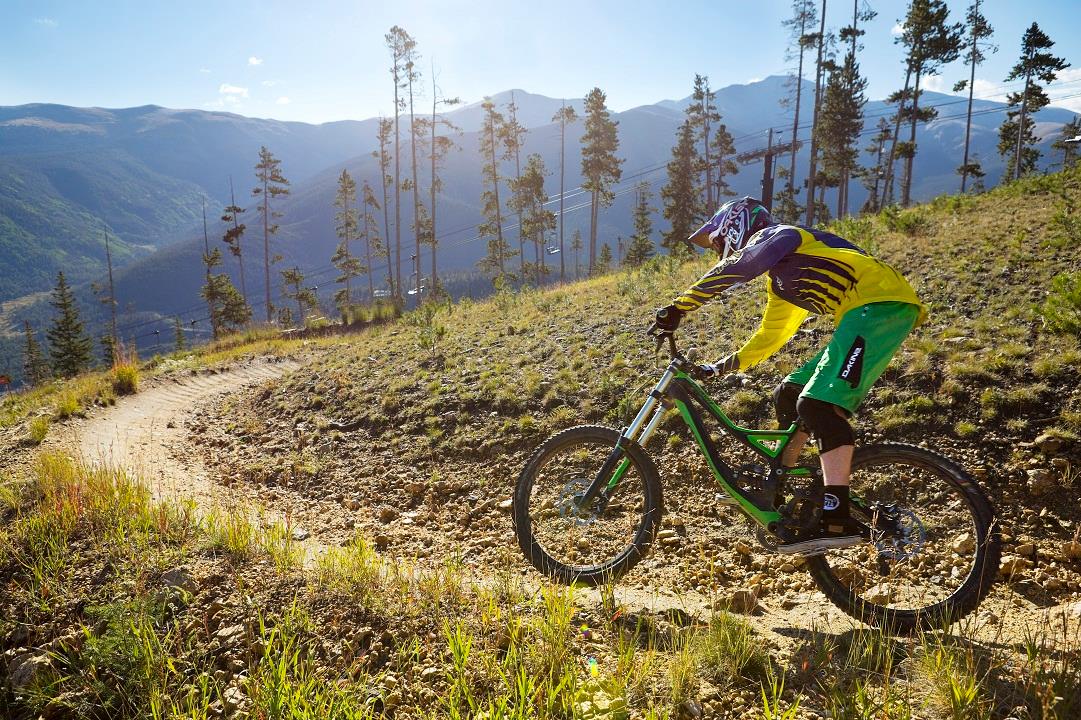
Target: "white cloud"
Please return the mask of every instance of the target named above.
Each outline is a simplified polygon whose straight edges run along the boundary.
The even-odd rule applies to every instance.
[[[995,100],[1004,100],[1006,91],[1004,86],[996,82],[986,80],[977,77],[973,84],[974,94],[975,98]]]
[[[47,17],[39,17],[34,20],[34,23],[40,25],[44,27],[53,28],[57,27],[59,23],[54,19]]]
[[[248,98],[249,94],[248,88],[244,87],[234,86],[227,83],[222,83],[219,88],[219,95],[224,97],[239,98]]]
[[[263,80],[262,82],[261,80],[261,85],[265,87],[272,87],[276,85],[276,81],[272,80]]]
[[[934,75],[921,79],[922,89],[931,92],[948,93],[952,93],[952,84],[947,82],[941,75]]]
[[[248,59],[248,66],[258,66],[263,63],[263,59],[259,58],[255,56],[250,56]]]
[[[289,97],[285,96],[281,96],[276,100],[276,104],[281,105],[285,105],[290,104],[291,101]]]
[[[904,30],[904,26],[900,23],[896,23],[890,30],[891,35],[895,36],[899,36],[903,34]]]
[[[1069,68],[1058,73],[1056,85],[1070,83],[1058,89],[1053,86],[1049,93],[1051,100],[1051,105],[1068,109],[1077,112],[1081,112],[1081,97],[1063,97],[1081,93],[1081,68]]]
[[[210,74],[211,70],[207,68],[203,67],[199,68],[199,73],[204,74]]]

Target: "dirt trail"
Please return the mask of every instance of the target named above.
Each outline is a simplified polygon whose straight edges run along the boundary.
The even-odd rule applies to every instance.
[[[219,396],[238,391],[283,375],[301,366],[296,360],[259,359],[221,371],[159,379],[134,395],[119,399],[115,406],[97,412],[58,435],[52,442],[76,453],[79,458],[90,464],[109,464],[142,478],[149,483],[156,499],[191,499],[204,511],[239,500],[239,492],[211,481],[205,466],[189,437],[184,421],[198,405]]]
[[[192,500],[203,513],[218,508],[258,507],[264,520],[280,521],[296,510],[285,497],[264,494],[242,482],[227,486],[215,481],[187,424],[197,409],[232,393],[241,392],[302,367],[300,361],[262,358],[224,370],[155,380],[134,396],[122,398],[112,407],[102,410],[56,434],[46,443],[75,453],[89,464],[105,463],[124,469],[149,482],[156,499]],[[821,631],[843,632],[855,626],[853,621],[827,602],[819,592],[780,592],[762,600],[759,611],[747,618],[778,649],[792,650],[802,639]],[[708,616],[712,597],[693,591],[676,592],[648,580],[652,573],[644,568],[634,574],[641,584],[622,584],[616,588],[616,601],[632,612],[665,613],[676,611],[701,619]],[[322,523],[308,513],[300,518],[313,534],[301,544],[310,559],[324,546],[337,543],[331,513],[322,513]],[[1002,616],[1021,614],[1040,617],[1035,608],[1006,593],[999,592],[987,600],[981,610]],[[603,604],[598,590],[580,592],[587,606],[599,607]],[[981,635],[1016,635],[1016,627],[987,627]],[[490,569],[483,561],[471,569],[481,583]],[[439,547],[453,544],[449,537],[433,538],[437,556]],[[539,584],[539,577],[527,570],[526,585]],[[665,564],[673,559],[652,558],[651,562]],[[504,527],[503,534],[510,539],[510,528]]]

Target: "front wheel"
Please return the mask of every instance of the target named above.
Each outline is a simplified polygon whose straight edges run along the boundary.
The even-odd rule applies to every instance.
[[[613,492],[598,497],[585,508],[580,504],[581,497],[599,472],[618,441],[621,434],[617,430],[601,426],[579,426],[558,433],[543,443],[529,460],[518,479],[513,500],[513,513],[515,532],[521,549],[530,563],[542,573],[560,582],[594,586],[621,577],[643,557],[653,540],[661,519],[662,498],[657,468],[637,444],[624,449],[626,468]]]
[[[872,541],[808,559],[808,568],[816,584],[830,600],[848,614],[868,624],[899,632],[945,627],[972,611],[989,591],[999,568],[1000,538],[991,503],[972,477],[949,459],[920,447],[898,443],[886,443],[857,449],[851,470],[852,515],[872,528]]]

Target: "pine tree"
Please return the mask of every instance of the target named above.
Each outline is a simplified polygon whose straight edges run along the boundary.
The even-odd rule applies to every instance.
[[[416,264],[415,269],[415,284],[414,289],[417,303],[420,304],[422,279],[420,269],[421,247],[422,239],[426,233],[428,224],[428,215],[421,200],[418,172],[417,155],[417,144],[425,142],[427,131],[427,121],[416,117],[414,110],[414,86],[421,78],[417,62],[420,57],[415,48],[415,42],[410,38],[404,59],[405,81],[407,90],[410,125],[411,177],[407,187],[412,192],[414,213],[412,226],[414,231]]]
[[[610,205],[615,196],[610,186],[619,182],[622,174],[621,167],[623,160],[616,155],[619,146],[618,123],[612,120],[606,105],[606,95],[596,86],[585,97],[585,131],[581,139],[582,146],[581,157],[583,182],[581,187],[591,193],[591,206],[589,248],[589,274],[593,275],[596,250],[599,209]]]
[[[205,267],[205,281],[201,294],[207,302],[208,308],[208,314],[211,324],[212,340],[217,340],[221,333],[221,307],[224,300],[216,292],[212,277],[213,269],[222,263],[222,255],[219,248],[215,248],[212,253],[209,244],[209,239],[206,218],[205,199],[203,203],[204,249],[202,260]]]
[[[817,21],[817,8],[815,0],[793,0],[792,8],[793,16],[781,24],[790,28],[791,42],[785,56],[789,60],[798,58],[798,68],[794,80],[795,99],[792,105],[794,109],[791,137],[790,163],[785,190],[777,207],[778,216],[787,218],[794,222],[802,210],[796,201],[798,193],[795,186],[799,126],[804,60],[805,52],[817,43],[817,35],[811,32]]]
[[[382,235],[386,241],[387,277],[388,287],[391,297],[398,298],[400,294],[396,279],[400,277],[400,241],[394,245],[395,254],[392,261],[391,254],[389,212],[389,201],[388,188],[394,185],[394,178],[390,173],[390,156],[389,152],[390,134],[394,126],[391,120],[380,117],[378,131],[379,150],[371,154],[379,160],[383,201],[382,205],[383,217],[383,230]]]
[[[716,204],[720,204],[722,198],[733,195],[733,191],[725,179],[728,175],[738,174],[739,166],[734,160],[735,152],[734,141],[725,124],[721,123],[716,128],[713,143],[714,163],[716,172],[715,191]],[[715,209],[711,206],[706,206],[709,213]]]
[[[884,151],[892,136],[890,124],[886,117],[880,117],[876,128],[877,132],[872,136],[870,144],[865,151],[874,158],[874,164],[860,171],[859,176],[863,185],[868,191],[868,196],[861,210],[862,213],[874,213],[879,211],[879,186],[884,174]]]
[[[340,177],[334,205],[338,209],[335,215],[337,236],[340,241],[332,258],[332,264],[340,271],[334,282],[341,283],[345,286],[337,291],[332,298],[342,316],[343,322],[347,321],[347,314],[353,303],[351,283],[352,279],[364,273],[365,269],[357,257],[352,254],[350,243],[357,237],[359,230],[359,220],[356,206],[356,182],[344,168]]]
[[[827,58],[825,52],[827,41],[825,30],[826,6],[826,0],[822,0],[819,32],[815,35],[816,53],[816,73],[815,90],[811,134],[810,161],[808,176],[806,214],[805,225],[809,227],[814,225],[816,204],[814,199],[815,185],[818,174],[817,166],[818,156],[817,138],[823,80],[825,74]]]
[[[380,205],[366,179],[363,185],[363,209],[361,219],[365,244],[365,266],[367,271],[369,286],[369,301],[374,300],[374,283],[372,258],[388,258],[389,252],[383,245],[377,221],[374,213],[380,210]],[[388,261],[387,266],[389,284],[390,280],[389,272],[390,267]]]
[[[608,243],[606,242],[601,246],[594,269],[594,275],[603,275],[610,271],[613,259],[611,249]]]
[[[231,175],[229,180],[230,186],[231,204],[224,208],[221,220],[228,225],[222,240],[228,247],[230,252],[237,260],[239,268],[240,290],[243,297],[247,300],[246,284],[243,260],[242,239],[247,226],[239,221],[239,217],[246,210],[236,204]]]
[[[1072,167],[1075,161],[1074,156],[1074,148],[1076,143],[1069,141],[1081,136],[1081,116],[1075,115],[1071,122],[1063,124],[1060,136],[1052,145],[1053,149],[1063,150],[1064,154],[1062,168],[1067,169]]]
[[[517,121],[517,107],[512,90],[505,121],[500,128],[500,139],[503,145],[503,151],[502,160],[514,160],[515,176],[508,181],[512,188],[521,181],[521,172],[520,153],[524,137],[528,131]],[[508,207],[516,213],[518,221],[518,238],[520,266],[520,275],[524,283],[526,275],[526,264],[524,243],[527,236],[523,227],[523,217],[524,205],[514,203],[513,197],[508,203]]]
[[[674,254],[686,248],[686,240],[696,228],[696,221],[700,218],[701,190],[696,184],[694,138],[690,122],[685,120],[678,133],[672,159],[667,165],[668,183],[662,188],[661,195],[664,201],[663,217],[670,222],[670,229],[662,235],[662,245]]]
[[[684,110],[695,134],[696,143],[701,142],[702,148],[698,158],[699,171],[705,175],[706,206],[711,209],[714,207],[713,182],[713,166],[711,154],[713,139],[711,127],[719,123],[721,116],[717,111],[715,101],[716,93],[710,90],[708,77],[696,73],[691,98],[693,102]]]
[[[400,302],[403,289],[401,275],[401,209],[400,196],[401,184],[400,161],[400,114],[405,102],[399,95],[406,88],[408,71],[406,65],[414,51],[416,41],[403,29],[395,24],[385,36],[386,43],[391,52],[392,61],[391,72],[394,88],[394,174],[393,179],[395,214],[395,281],[396,297]]]
[[[849,51],[842,65],[832,67],[823,97],[822,119],[818,126],[819,136],[818,146],[822,149],[822,169],[824,174],[835,182],[838,188],[837,217],[843,217],[847,212],[847,190],[851,174],[856,167],[859,153],[857,145],[863,126],[863,112],[866,101],[864,93],[868,82],[860,75],[854,52]]]
[[[25,337],[23,369],[25,382],[31,387],[35,387],[49,380],[52,376],[52,372],[32,329],[29,321],[24,321],[24,329]]]
[[[964,27],[961,23],[948,24],[949,10],[944,0],[911,0],[898,42],[905,46],[906,81],[902,91],[891,96],[888,100],[898,102],[890,154],[887,163],[883,205],[887,204],[885,199],[892,196],[893,160],[898,157],[904,160],[901,201],[903,205],[910,205],[914,158],[916,153],[916,128],[919,123],[927,122],[938,115],[934,108],[920,109],[919,104],[921,79],[925,76],[937,74],[940,67],[958,58],[961,50]],[[903,120],[909,122],[909,139],[901,143],[900,138],[900,125]]]
[[[971,162],[969,157],[970,145],[972,110],[974,95],[974,86],[976,67],[986,59],[981,45],[982,41],[992,36],[993,28],[979,10],[980,0],[975,0],[974,4],[969,7],[966,13],[966,23],[969,33],[966,47],[970,70],[970,78],[955,85],[954,91],[959,92],[967,88],[969,92],[967,109],[963,161],[957,170],[961,177],[961,193],[965,193],[968,176],[982,178],[984,174],[979,164]],[[991,52],[997,52],[997,47],[990,46]]]
[[[1066,61],[1047,52],[1055,43],[1033,22],[1023,36],[1021,57],[1006,78],[1006,83],[1024,78],[1025,84],[1022,93],[1010,93],[1007,97],[1007,117],[1000,128],[998,150],[1003,157],[1013,154],[1011,175],[1015,180],[1025,173],[1034,171],[1041,154],[1033,145],[1038,141],[1033,131],[1035,124],[1031,116],[1049,104],[1050,100],[1041,85],[1037,84],[1034,80],[1050,83],[1056,79],[1057,73],[1070,66]]]
[[[186,348],[186,341],[180,317],[176,315],[175,319],[174,332],[174,352],[183,352]]]
[[[226,331],[234,331],[248,324],[252,316],[252,309],[245,299],[233,284],[226,273],[214,276],[214,291],[221,300],[221,320],[222,328]]]
[[[54,372],[61,377],[70,378],[88,369],[91,364],[92,341],[86,334],[73,293],[61,270],[58,274],[57,284],[53,292],[50,304],[56,312],[52,326],[47,333],[49,344],[49,352]]]
[[[652,197],[648,181],[638,183],[636,190],[636,201],[634,211],[634,231],[623,262],[625,266],[635,267],[642,264],[654,255],[655,250],[652,238],[652,215],[653,209],[649,203]]]
[[[488,239],[487,255],[477,264],[482,270],[491,274],[494,281],[505,281],[507,277],[506,262],[514,253],[504,238],[502,227],[502,208],[499,196],[499,189],[501,181],[497,151],[501,137],[500,130],[504,122],[502,114],[497,111],[491,99],[486,97],[481,106],[484,113],[484,122],[481,130],[480,147],[483,161],[482,172],[484,187],[482,195],[482,210],[486,221],[477,228],[480,236]]]
[[[437,129],[442,126],[447,132],[461,135],[461,129],[445,118],[438,114],[438,106],[454,106],[463,102],[457,97],[449,98],[443,97],[439,88],[435,82],[435,74],[433,66],[432,77],[432,114],[429,126],[431,134],[429,145],[430,173],[430,217],[428,225],[427,239],[431,247],[431,296],[435,297],[442,290],[438,280],[437,250],[438,240],[436,221],[436,198],[444,185],[438,173],[450,151],[458,147],[450,135],[437,135]]]
[[[937,74],[940,67],[957,59],[962,48],[964,27],[961,23],[948,24],[949,10],[944,0],[913,0],[906,18],[904,29],[900,38],[907,48],[915,79],[912,100],[912,110],[909,116],[910,131],[908,140],[909,148],[905,155],[905,168],[901,202],[905,207],[911,203],[914,158],[916,153],[916,127],[919,122],[926,122],[937,116],[937,110],[923,115],[918,107],[921,94],[920,85],[922,77]]]
[[[534,263],[522,265],[523,281],[527,273],[532,276],[534,283],[540,285],[547,270],[544,260],[544,242],[546,233],[555,229],[556,223],[555,214],[544,207],[548,200],[544,187],[545,178],[548,174],[540,154],[531,154],[527,159],[526,166],[519,178],[510,181],[512,192],[512,199],[507,205],[521,216],[521,235],[533,244],[534,254]]]
[[[575,279],[578,280],[581,276],[581,265],[579,261],[579,255],[584,246],[580,230],[576,228],[571,243],[571,248],[574,252],[575,266]]]
[[[283,295],[297,303],[298,311],[296,320],[302,327],[307,317],[307,308],[313,308],[319,303],[312,288],[301,287],[304,282],[305,277],[298,267],[294,267],[280,271],[284,285]]]
[[[560,283],[565,282],[564,241],[564,210],[565,188],[565,145],[566,125],[577,120],[577,115],[573,107],[567,107],[564,99],[559,111],[553,116],[552,121],[560,123],[560,177],[558,217],[559,229],[560,267]]]
[[[265,146],[261,146],[259,153],[259,162],[255,167],[258,184],[252,191],[253,197],[257,198],[262,216],[264,247],[264,268],[266,319],[268,323],[273,322],[273,308],[271,298],[270,268],[272,263],[269,238],[278,232],[279,225],[273,221],[283,216],[273,209],[273,204],[278,198],[289,194],[289,182],[282,173],[280,167],[281,163]]]

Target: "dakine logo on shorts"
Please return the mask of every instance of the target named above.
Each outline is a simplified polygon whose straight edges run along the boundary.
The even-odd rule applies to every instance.
[[[865,342],[863,336],[857,336],[847,354],[838,376],[841,379],[846,381],[854,388],[859,385],[862,373],[863,357],[865,353]]]

